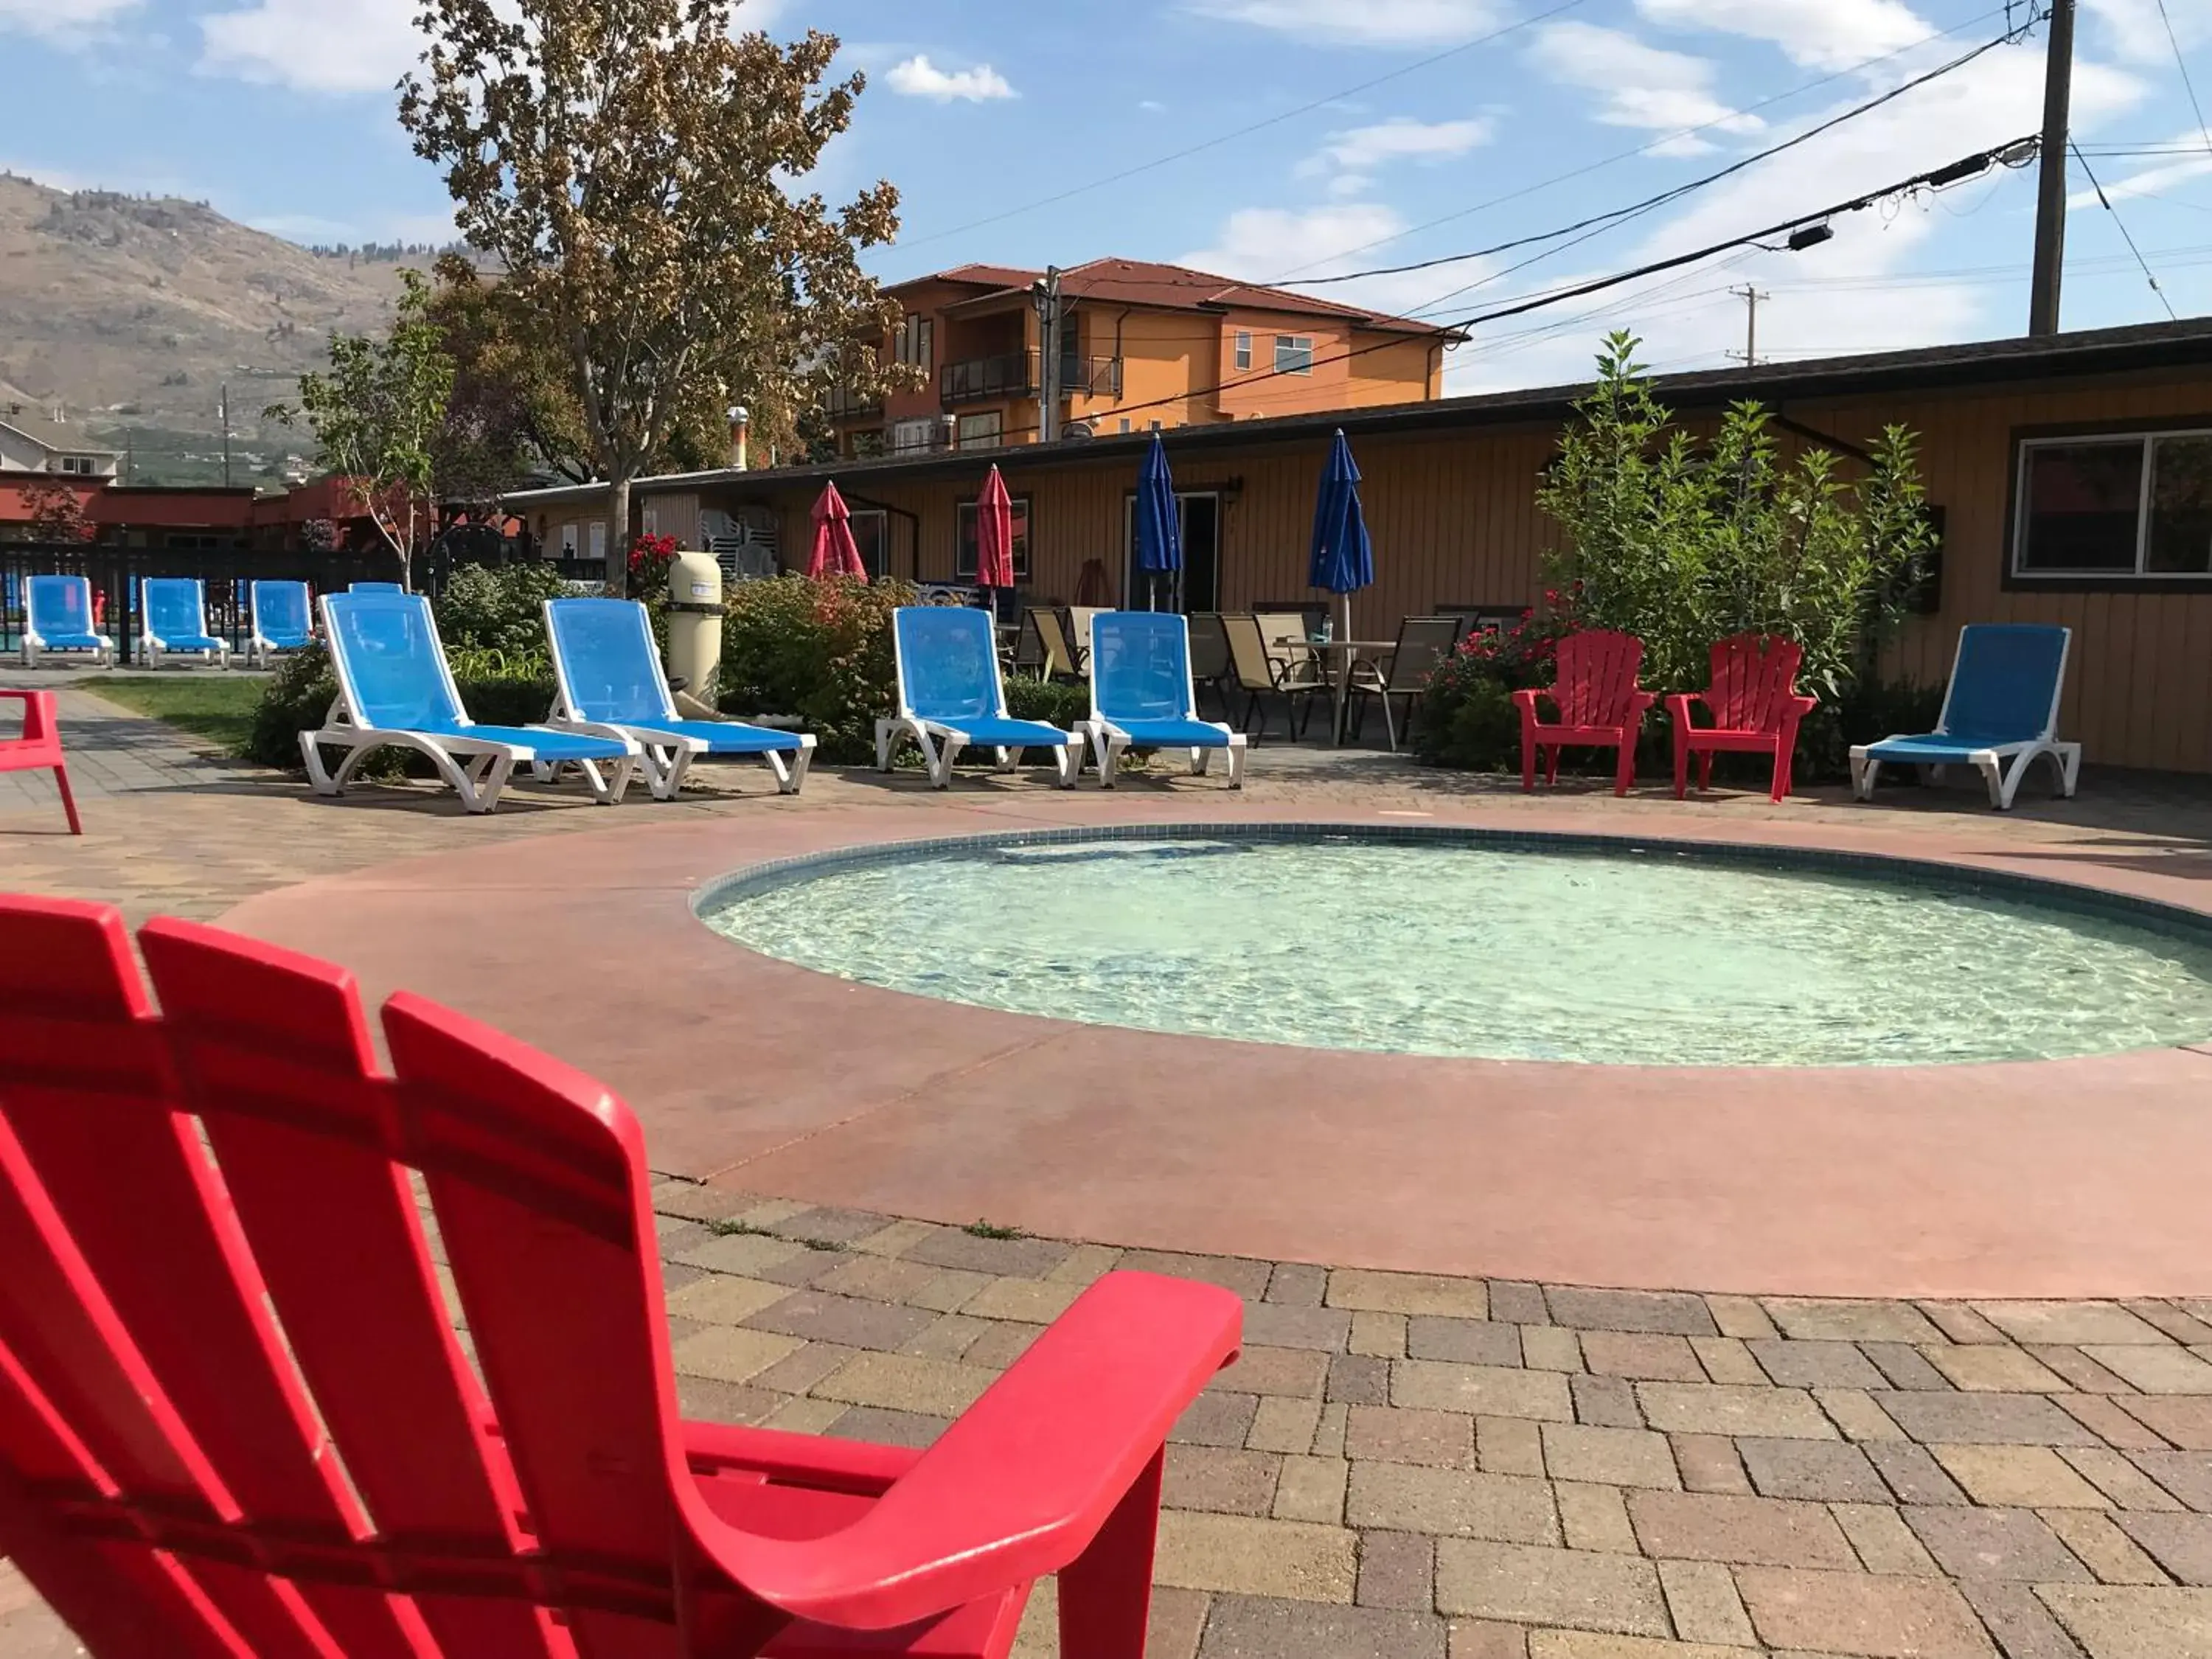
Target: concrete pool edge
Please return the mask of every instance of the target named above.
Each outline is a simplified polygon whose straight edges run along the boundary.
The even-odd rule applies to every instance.
[[[512,1030],[620,1088],[641,1112],[659,1167],[780,1195],[962,1223],[981,1215],[1039,1234],[1206,1253],[1621,1286],[1850,1295],[2197,1294],[2212,1284],[2212,1224],[2190,1195],[2212,1149],[2198,1109],[2209,1057],[2188,1049],[2006,1065],[1787,1073],[1788,1132],[1773,1119],[1778,1073],[1349,1055],[1066,1025],[872,990],[738,952],[692,919],[693,899],[723,872],[773,859],[994,830],[1278,822],[1376,827],[1402,814],[1294,811],[1190,799],[1046,796],[993,799],[618,826],[552,843],[505,843],[308,884],[239,906],[232,924],[349,963],[380,990],[404,983]],[[2146,872],[2133,853],[2069,845],[2029,848],[1881,823],[1865,829],[1674,815],[1664,832],[1607,823],[1588,805],[1438,811],[1434,822],[1636,841],[1910,855],[1952,868],[2030,876],[2061,858],[2090,878],[2066,884],[2208,914],[2181,878]],[[498,927],[452,949],[451,906],[500,893]],[[549,982],[542,963],[589,962],[589,993]],[[744,1054],[743,1066],[698,1065],[700,1053]]]

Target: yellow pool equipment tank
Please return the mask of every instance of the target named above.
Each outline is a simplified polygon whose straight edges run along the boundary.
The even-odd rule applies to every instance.
[[[672,681],[681,681],[688,696],[710,706],[714,700],[714,680],[721,652],[724,609],[722,571],[713,556],[701,551],[678,551],[669,568],[667,670]]]

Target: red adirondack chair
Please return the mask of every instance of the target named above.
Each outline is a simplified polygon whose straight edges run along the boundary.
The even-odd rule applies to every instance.
[[[1547,783],[1556,784],[1559,750],[1564,746],[1614,747],[1618,751],[1615,793],[1626,795],[1633,781],[1637,736],[1643,717],[1657,698],[1637,685],[1644,648],[1642,641],[1626,633],[1588,629],[1564,636],[1557,645],[1554,685],[1547,689],[1516,690],[1512,696],[1522,714],[1523,791],[1533,791],[1540,755],[1545,765]],[[1538,699],[1550,700],[1558,715],[1556,722],[1546,723],[1539,717]]]
[[[53,772],[71,834],[82,835],[82,826],[68,780],[53,695],[51,691],[0,689],[0,700],[19,701],[23,706],[21,734],[15,738],[0,738],[0,771],[50,769]]]
[[[1667,701],[1674,732],[1674,793],[1678,799],[1686,796],[1691,755],[1700,757],[1699,789],[1710,789],[1713,755],[1719,751],[1764,753],[1773,757],[1771,799],[1778,803],[1790,794],[1794,753],[1801,719],[1817,707],[1817,698],[1796,693],[1794,680],[1803,654],[1797,643],[1780,637],[1744,634],[1715,642],[1711,650],[1711,687],[1704,693],[1669,695]],[[1707,728],[1693,725],[1692,703],[1703,703],[1715,723]]]
[[[1132,1273],[1102,1279],[925,1452],[678,1419],[639,1125],[605,1087],[486,1028],[404,994],[382,1012],[396,1077],[376,1072],[364,1012],[343,970],[200,926],[156,921],[139,936],[162,1010],[153,1013],[116,910],[64,901],[0,897],[0,1547],[100,1659],[653,1659],[1006,1655],[1033,1578],[1058,1571],[1063,1654],[1138,1659],[1143,1647],[1165,1435],[1239,1341],[1240,1304],[1218,1287]],[[410,1171],[423,1177],[483,1382],[465,1358],[443,1304]]]

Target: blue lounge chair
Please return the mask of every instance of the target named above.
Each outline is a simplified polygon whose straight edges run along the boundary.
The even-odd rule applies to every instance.
[[[36,666],[42,653],[88,651],[93,653],[94,665],[113,667],[116,655],[113,641],[94,630],[94,611],[89,580],[81,575],[31,575],[27,586],[26,623],[21,647],[21,663],[26,668]]]
[[[301,746],[312,784],[319,793],[337,795],[364,758],[380,747],[396,746],[424,754],[471,812],[489,812],[517,763],[578,763],[601,805],[619,802],[640,757],[638,744],[623,737],[556,731],[543,726],[512,727],[475,724],[465,714],[442,648],[428,599],[421,595],[349,592],[322,597],[322,621],[340,691],[322,730],[301,733]],[[319,751],[325,746],[349,751],[335,775],[326,771]]]
[[[283,580],[254,580],[249,586],[249,602],[252,630],[246,653],[248,667],[270,667],[278,653],[302,649],[313,638],[312,599],[306,581]]]
[[[396,582],[375,581],[357,581],[349,585],[348,591],[354,593],[370,594],[377,593],[393,594],[407,592],[403,585]]]
[[[230,652],[228,643],[210,635],[206,627],[204,584],[198,578],[146,578],[142,580],[139,650],[145,667],[158,670],[164,657],[189,655],[213,666],[228,668]]]
[[[2009,811],[2026,771],[2037,757],[2049,755],[2057,772],[2061,795],[2075,795],[2081,751],[2080,744],[2057,740],[2058,711],[2070,641],[2070,629],[2051,625],[1978,624],[1963,628],[1936,732],[1929,734],[1894,736],[1850,750],[1850,766],[1855,794],[1868,800],[1882,763],[1920,764],[1937,777],[1945,763],[1972,764],[1983,775],[1993,808]]]
[[[1194,775],[1203,775],[1214,750],[1228,751],[1230,787],[1242,788],[1248,738],[1227,726],[1198,719],[1186,621],[1180,614],[1104,611],[1091,617],[1088,655],[1092,706],[1091,718],[1080,726],[1091,741],[1103,788],[1114,787],[1121,755],[1131,746],[1188,750]]]
[[[1011,719],[1006,712],[992,617],[980,609],[959,606],[900,607],[894,614],[897,713],[876,723],[877,769],[890,771],[893,748],[902,734],[910,734],[922,749],[931,782],[939,789],[947,787],[962,749],[978,744],[995,750],[999,771],[1012,771],[1024,749],[1042,748],[1052,750],[1060,787],[1073,787],[1081,764],[1083,737],[1045,723]]]
[[[683,719],[678,714],[653,639],[644,605],[607,598],[549,599],[544,606],[557,688],[557,702],[550,723],[563,729],[613,731],[639,742],[643,769],[654,799],[674,799],[695,757],[751,754],[767,762],[781,793],[797,794],[803,786],[817,742],[812,734],[779,731],[741,722]]]

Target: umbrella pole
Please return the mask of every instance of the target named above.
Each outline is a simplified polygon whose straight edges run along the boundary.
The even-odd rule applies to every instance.
[[[1345,744],[1350,676],[1352,665],[1350,593],[1340,594],[1336,658],[1337,661],[1336,715],[1335,741],[1338,747]]]

